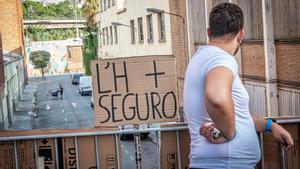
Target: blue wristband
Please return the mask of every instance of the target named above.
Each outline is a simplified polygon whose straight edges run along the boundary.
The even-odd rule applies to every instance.
[[[271,129],[270,128],[273,121],[270,117],[269,119],[267,119],[266,123],[265,130],[267,133],[271,132]]]

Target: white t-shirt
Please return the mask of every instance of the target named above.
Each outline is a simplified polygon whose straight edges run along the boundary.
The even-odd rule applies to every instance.
[[[223,50],[215,46],[208,45],[199,48],[194,56],[189,63],[185,76],[184,93],[184,111],[185,111],[191,137],[190,166],[192,168],[219,169],[253,169],[261,157],[260,147],[254,124],[248,106],[249,100],[249,96],[238,75],[238,64],[232,56]],[[229,69],[233,72],[234,78],[232,86],[232,97],[234,104],[237,136],[229,142],[221,144],[215,144],[211,143],[204,137],[199,134],[200,126],[202,122],[210,122],[212,121],[207,112],[205,104],[205,79],[208,71],[218,66],[222,66]]]

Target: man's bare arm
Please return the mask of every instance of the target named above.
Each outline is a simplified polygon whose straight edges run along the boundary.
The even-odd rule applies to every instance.
[[[206,77],[205,96],[205,102],[208,113],[212,120],[216,126],[216,128],[220,130],[224,136],[228,139],[234,137],[235,133],[235,119],[234,106],[231,93],[234,76],[231,70],[225,67],[217,67],[212,69],[208,72]]]
[[[286,151],[290,149],[294,146],[294,141],[289,132],[284,129],[283,127],[276,123],[272,123],[270,129],[275,139],[276,140],[282,144],[283,144]],[[265,131],[266,121],[265,119],[254,116],[252,116],[255,127],[257,132],[261,132]]]
[[[265,131],[265,127],[266,121],[265,119],[261,118],[258,117],[253,115],[252,118],[257,132],[261,132]]]

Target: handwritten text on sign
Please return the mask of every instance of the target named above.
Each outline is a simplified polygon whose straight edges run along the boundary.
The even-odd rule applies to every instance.
[[[173,121],[177,121],[177,106],[176,81],[175,58],[170,56],[159,56],[157,57],[136,57],[112,59],[96,60],[92,62],[93,90],[95,113],[95,126],[112,125],[117,125],[134,124]]]

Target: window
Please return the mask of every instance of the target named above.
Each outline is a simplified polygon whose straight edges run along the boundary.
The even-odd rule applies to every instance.
[[[106,38],[105,33],[105,29],[103,27],[101,34],[102,32],[103,45],[105,45]]]
[[[103,0],[100,0],[100,10],[102,13],[103,9]]]
[[[116,5],[115,4],[115,0],[112,0],[112,6]]]
[[[105,11],[106,9],[106,0],[104,0],[104,1],[103,5]]]
[[[111,25],[109,29],[110,29],[110,43],[113,44],[113,30]]]
[[[111,2],[110,4],[111,0],[107,0],[108,2],[108,8],[110,8],[111,4]]]
[[[158,19],[159,33],[159,40],[161,41],[165,41],[166,39],[165,24],[164,14],[163,13],[159,13],[158,15]]]
[[[135,31],[134,24],[134,20],[130,20],[131,32],[131,42],[132,44],[135,43]]]
[[[117,26],[114,26],[114,32],[115,44],[118,44],[118,37],[117,30]]]
[[[139,42],[143,42],[144,40],[143,28],[143,24],[142,17],[138,18],[138,33],[139,37],[138,35],[139,39]]]
[[[150,14],[151,15],[147,15],[147,30],[148,38],[148,42],[153,42],[153,26],[152,15]]]
[[[116,0],[116,4],[117,12],[118,14],[123,12],[126,11],[126,7],[125,4],[126,6],[125,0]]]
[[[107,46],[109,43],[109,37],[110,39],[108,31],[108,27],[106,27],[106,31],[105,36],[107,36],[106,41]]]

